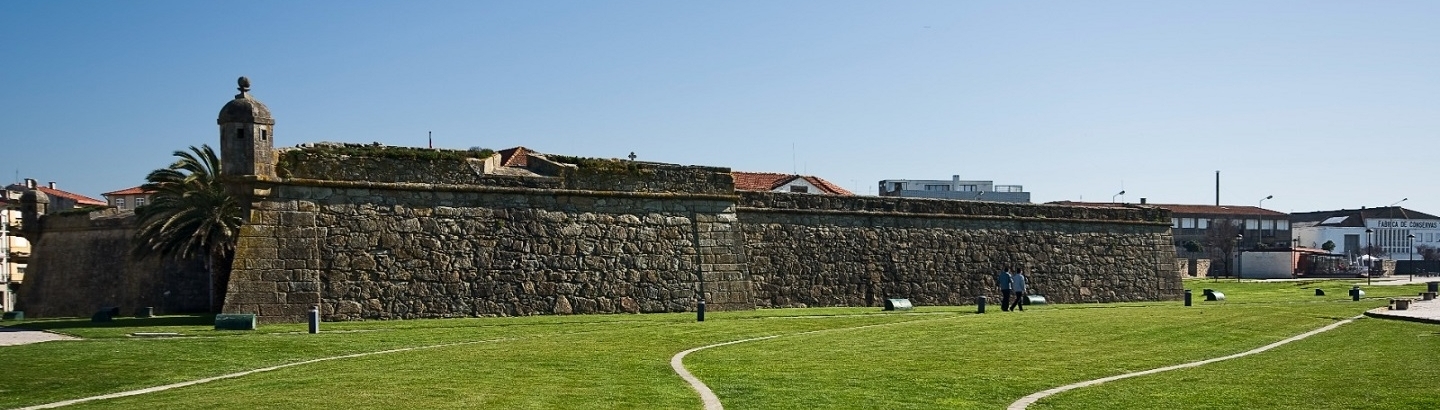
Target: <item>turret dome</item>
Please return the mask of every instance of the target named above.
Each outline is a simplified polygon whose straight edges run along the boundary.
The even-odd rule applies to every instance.
[[[261,102],[251,97],[248,92],[250,85],[248,77],[239,77],[238,82],[240,94],[235,95],[235,98],[226,104],[218,115],[217,124],[236,123],[249,123],[273,125],[274,121],[267,107]]]

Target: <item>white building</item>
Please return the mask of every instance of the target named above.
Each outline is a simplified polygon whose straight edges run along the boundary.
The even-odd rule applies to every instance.
[[[1365,253],[1364,249],[1374,245],[1376,255],[1387,259],[1404,260],[1412,255],[1418,259],[1419,255],[1415,248],[1419,246],[1440,247],[1440,217],[1395,206],[1376,208],[1364,208],[1352,210],[1320,211],[1291,214],[1291,226],[1297,242],[1304,247],[1320,248],[1327,242],[1333,242],[1336,246],[1332,252],[1354,257]]]
[[[1025,192],[1022,185],[995,185],[993,181],[981,180],[961,180],[959,175],[954,175],[951,180],[883,180],[879,182],[879,196],[886,196],[972,200],[1024,203],[1030,203],[1030,192]]]
[[[15,235],[20,221],[19,198],[20,192],[6,189],[0,201],[0,312],[8,312],[14,310],[16,298],[14,288],[24,281],[24,276],[31,245],[25,238]]]

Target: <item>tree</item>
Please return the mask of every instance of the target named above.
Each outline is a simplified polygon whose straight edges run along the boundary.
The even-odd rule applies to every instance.
[[[1440,260],[1440,248],[1429,245],[1418,245],[1416,248],[1416,252],[1420,255],[1422,260],[1431,261]]]
[[[1238,244],[1236,236],[1240,234],[1240,221],[1221,218],[1213,220],[1206,229],[1203,241],[1206,247],[1219,252],[1212,252],[1212,258],[1221,258],[1226,261],[1225,265],[1227,272],[1233,274],[1232,259],[1232,251]]]
[[[1194,241],[1188,240],[1182,243],[1182,247],[1187,251],[1193,253],[1198,252],[1202,250],[1202,246]]]
[[[174,156],[180,158],[168,167],[155,170],[148,174],[143,189],[153,192],[149,204],[135,209],[139,225],[131,253],[140,257],[158,256],[180,260],[203,258],[209,281],[209,302],[211,311],[218,311],[217,294],[224,286],[223,280],[217,280],[217,267],[229,262],[234,255],[235,242],[242,220],[239,204],[235,197],[227,192],[219,181],[220,163],[213,149],[206,144],[198,148],[191,146],[190,152],[175,151]]]
[[[1332,252],[1338,245],[1332,241],[1334,240],[1328,240],[1321,245],[1321,249],[1325,250],[1327,252]]]

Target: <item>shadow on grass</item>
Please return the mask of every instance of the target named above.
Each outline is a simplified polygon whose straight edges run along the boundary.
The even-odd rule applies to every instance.
[[[133,318],[120,317],[108,322],[93,322],[89,319],[81,318],[28,321],[8,326],[13,328],[39,330],[51,330],[89,328],[148,327],[187,326],[205,326],[214,324],[214,315],[208,314],[188,315],[161,316],[146,318]]]

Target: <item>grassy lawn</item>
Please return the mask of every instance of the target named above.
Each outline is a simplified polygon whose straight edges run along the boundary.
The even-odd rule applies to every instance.
[[[710,344],[764,336],[780,337],[699,351],[688,356],[685,363],[732,409],[884,408],[1001,408],[1027,394],[1070,383],[1242,352],[1384,306],[1386,296],[1417,294],[1424,285],[1366,287],[1367,299],[1352,303],[1346,293],[1353,281],[1244,283],[1209,280],[1186,282],[1194,291],[1195,307],[1168,302],[1035,306],[1024,312],[974,313],[974,307],[921,307],[909,312],[881,312],[873,308],[796,309],[709,313],[707,322],[695,323],[693,314],[573,316],[325,323],[319,335],[304,334],[304,325],[268,325],[255,332],[213,331],[208,318],[119,319],[103,326],[83,320],[28,321],[20,325],[80,336],[87,340],[3,347],[5,377],[0,386],[0,408],[11,408],[154,386],[325,357],[400,348],[454,344],[434,348],[318,362],[150,394],[86,403],[76,408],[328,408],[340,405],[368,408],[700,408],[698,396],[668,367],[669,358],[679,351]],[[1440,350],[1440,326],[1368,319],[1254,356],[1074,390],[1042,400],[1031,408],[1438,408],[1440,400],[1431,383],[1440,377],[1433,355]],[[132,332],[179,332],[187,337],[159,339],[131,338]],[[1213,288],[1227,295],[1225,302],[1203,302],[1200,289]],[[1311,296],[1318,285],[1327,296]]]

